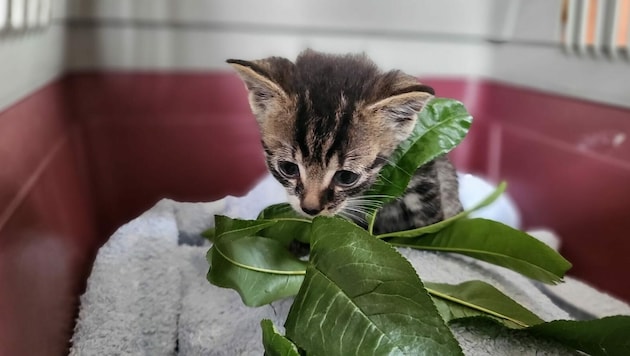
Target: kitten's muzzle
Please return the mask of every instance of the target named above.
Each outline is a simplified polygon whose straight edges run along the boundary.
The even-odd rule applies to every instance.
[[[300,205],[302,206],[300,206],[303,212],[311,216],[315,216],[320,213],[323,209],[322,207],[310,207],[303,204]]]

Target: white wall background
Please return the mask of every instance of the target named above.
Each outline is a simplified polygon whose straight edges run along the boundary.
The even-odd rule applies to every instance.
[[[484,0],[480,1],[450,0],[438,1],[397,0],[393,1],[363,0],[346,1],[328,0],[312,1],[258,0],[220,1],[188,0],[171,1],[167,0],[105,0],[101,1],[72,1],[69,11],[70,35],[69,64],[72,69],[90,68],[94,66],[113,68],[159,68],[206,69],[228,68],[224,63],[227,58],[259,58],[271,55],[278,55],[293,58],[306,47],[332,52],[365,52],[383,66],[398,68],[419,74],[428,73],[442,75],[474,75],[487,72],[491,45],[484,40],[503,33],[505,20],[492,16],[494,11],[506,12],[511,1]]]
[[[0,37],[0,107],[28,90],[54,77],[64,68],[72,71],[97,69],[120,70],[203,70],[228,69],[224,62],[228,58],[252,59],[275,55],[293,58],[306,47],[329,52],[365,52],[385,69],[397,68],[419,76],[449,76],[473,78],[487,78],[612,104],[630,107],[630,62],[623,60],[614,61],[573,56],[564,53],[560,40],[561,0],[346,0],[292,0],[66,0],[57,2],[55,19],[50,29],[32,35]],[[14,89],[8,88],[7,80],[17,84]]]
[[[45,27],[40,27],[32,29],[10,29],[8,19],[2,22],[3,26],[0,30],[0,111],[59,76],[65,69],[65,38],[66,28],[64,22],[67,6],[66,0],[53,0],[50,23]],[[7,6],[8,0],[0,1],[0,6]],[[1,12],[8,16],[6,11]]]

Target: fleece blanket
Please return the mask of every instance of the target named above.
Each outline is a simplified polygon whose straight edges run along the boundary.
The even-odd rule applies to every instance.
[[[198,233],[214,225],[213,216],[219,214],[242,218],[254,218],[261,209],[270,204],[285,201],[283,190],[268,177],[245,197],[230,197],[209,203],[183,203],[164,199],[142,215],[120,228],[99,251],[81,301],[80,310],[69,355],[263,355],[259,322],[264,318],[270,319],[281,329],[292,302],[291,297],[256,309],[244,306],[236,292],[211,285],[206,279],[208,267],[205,255],[210,246]],[[570,279],[562,286],[542,287],[513,272],[464,257],[405,249],[399,251],[408,258],[423,280],[450,283],[458,283],[476,278],[492,284],[545,319],[570,319],[577,315],[601,316],[619,314],[630,314],[630,308],[625,304],[578,281]],[[466,355],[566,355],[574,352],[552,342],[489,325],[477,326],[453,325],[452,329]],[[486,211],[484,216],[497,218],[513,225],[518,223],[517,214],[509,201],[504,199],[498,218],[494,211]],[[554,246],[559,243],[554,233],[539,230],[536,234]],[[461,190],[468,190],[465,182]]]

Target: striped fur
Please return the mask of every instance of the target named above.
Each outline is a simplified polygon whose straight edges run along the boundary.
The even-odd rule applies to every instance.
[[[284,58],[274,57],[254,61],[228,60],[238,72],[248,88],[250,105],[261,129],[263,146],[269,170],[286,189],[291,203],[295,210],[306,215],[344,215],[363,224],[364,211],[375,203],[362,197],[362,193],[374,183],[380,170],[401,141],[408,137],[415,125],[417,114],[432,97],[433,89],[421,84],[413,77],[398,71],[381,72],[366,56],[356,55],[335,56],[307,50],[300,55],[294,63]],[[450,216],[462,210],[457,195],[457,183],[453,168],[444,156],[420,168],[415,174],[404,196],[382,208],[377,217],[376,231],[382,232],[423,226]]]

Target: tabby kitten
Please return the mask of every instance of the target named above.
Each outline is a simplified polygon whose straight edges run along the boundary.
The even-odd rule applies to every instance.
[[[418,113],[433,96],[433,89],[418,82],[416,78],[398,71],[381,72],[372,61],[362,55],[330,55],[308,50],[301,53],[294,64],[286,58],[274,57],[251,61],[231,59],[227,61],[236,69],[249,91],[249,102],[260,128],[267,165],[271,173],[287,190],[289,202],[297,212],[310,216],[339,214],[365,226],[364,211],[377,203],[362,195],[376,180],[381,169],[397,146],[410,135],[415,125]],[[456,174],[448,159],[444,155],[424,165],[416,171],[403,196],[381,207],[375,221],[375,233],[382,233],[424,226],[445,219],[461,211]]]

